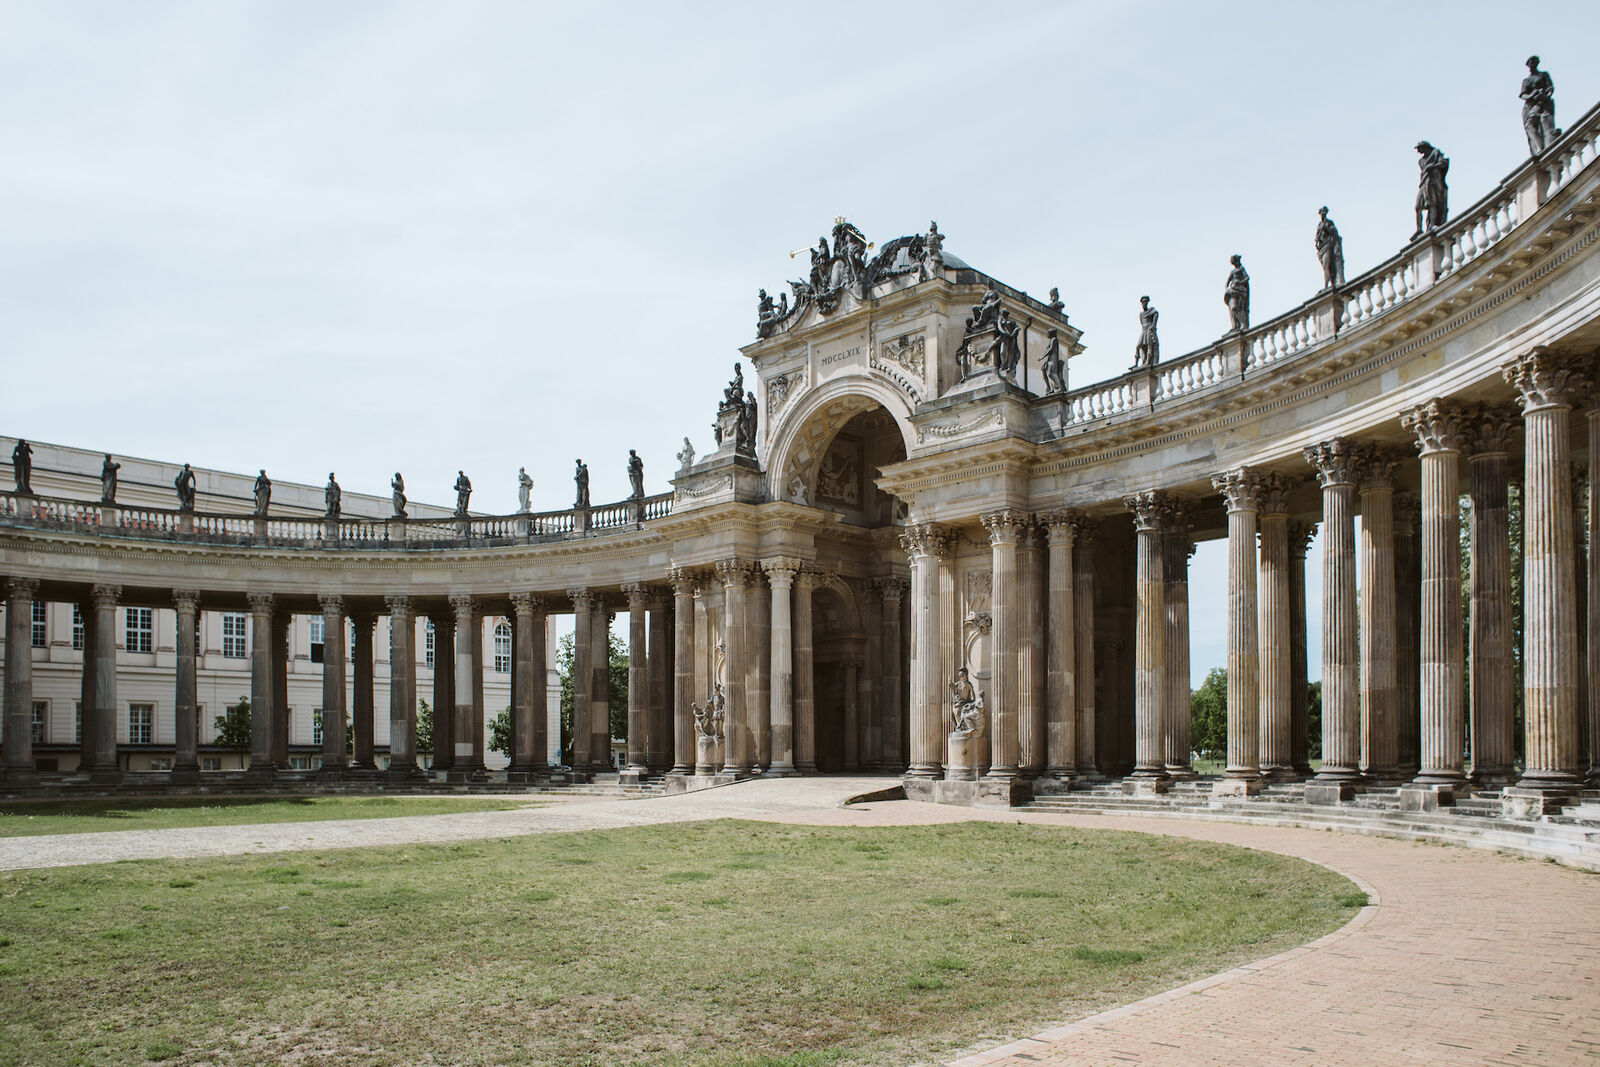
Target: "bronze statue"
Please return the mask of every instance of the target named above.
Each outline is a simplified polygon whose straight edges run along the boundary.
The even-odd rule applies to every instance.
[[[19,438],[12,454],[12,462],[16,489],[16,493],[31,495],[32,447],[25,439]]]
[[[1224,301],[1229,310],[1230,320],[1230,332],[1241,332],[1248,329],[1249,321],[1249,277],[1242,265],[1242,257],[1236,254],[1229,259],[1232,265],[1225,288]]]
[[[394,511],[393,517],[400,519],[408,518],[406,509],[407,499],[402,473],[396,471],[391,481],[392,499]]]
[[[455,483],[454,488],[457,493],[457,502],[454,514],[458,518],[466,518],[468,513],[468,503],[472,489],[471,483],[463,471],[458,470],[458,477]]]
[[[1528,76],[1522,81],[1520,95],[1524,103],[1522,117],[1531,155],[1538,156],[1560,136],[1562,131],[1555,126],[1553,80],[1547,72],[1539,70],[1540,58],[1535,55],[1527,59]]]
[[[642,459],[637,456],[636,450],[630,448],[627,466],[627,472],[631,488],[631,499],[641,499],[645,495],[643,484],[643,466]]]
[[[1150,305],[1150,297],[1146,295],[1140,297],[1141,307],[1139,318],[1141,330],[1136,349],[1134,367],[1155,367],[1159,360],[1159,343],[1157,329],[1159,311]]]
[[[1342,251],[1342,239],[1336,226],[1328,215],[1329,209],[1325,205],[1319,209],[1320,220],[1315,233],[1315,245],[1318,257],[1323,269],[1325,289],[1344,284],[1345,280],[1344,258]]]
[[[102,503],[109,504],[114,503],[117,489],[118,474],[121,464],[113,461],[112,455],[108,453],[104,458],[101,475],[102,485]]]
[[[576,463],[574,478],[576,489],[575,508],[586,509],[590,507],[589,473],[587,466],[580,458]]]
[[[1442,152],[1426,141],[1420,141],[1415,147],[1419,155],[1420,182],[1415,204],[1417,227],[1411,240],[1421,237],[1426,230],[1430,231],[1444,224],[1447,217],[1447,186],[1446,177],[1450,161]]]
[[[329,479],[325,489],[326,518],[336,520],[340,517],[342,508],[342,491],[335,478],[334,472],[330,472]]]
[[[253,490],[254,500],[254,514],[259,517],[265,517],[268,513],[271,495],[271,481],[266,475],[264,469],[260,469],[258,477],[255,481]]]
[[[179,510],[183,512],[191,512],[195,511],[196,491],[196,479],[190,465],[186,462],[174,481],[179,504]]]
[[[1048,334],[1049,342],[1040,364],[1045,383],[1045,395],[1057,394],[1066,392],[1065,371],[1065,362],[1060,353],[1060,343],[1057,329],[1049,329]]]

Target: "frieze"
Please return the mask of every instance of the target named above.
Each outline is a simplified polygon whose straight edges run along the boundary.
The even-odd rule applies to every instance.
[[[996,410],[980,416],[967,422],[956,422],[932,424],[918,427],[917,438],[919,444],[929,437],[942,438],[951,438],[975,431],[990,425],[997,426],[1003,425],[1004,419],[1002,412]]]
[[[729,491],[733,489],[734,483],[732,475],[726,475],[708,486],[699,488],[681,488],[677,491],[685,497],[696,499],[709,496],[718,492]]]
[[[782,409],[789,399],[803,389],[806,377],[804,369],[783,374],[776,375],[767,382],[767,407],[769,420],[775,417]]]

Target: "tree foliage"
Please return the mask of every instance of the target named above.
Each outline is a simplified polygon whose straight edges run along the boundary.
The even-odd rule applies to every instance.
[[[489,722],[487,745],[489,751],[498,753],[510,758],[512,754],[512,708],[508,706]]]
[[[1191,748],[1202,759],[1214,760],[1226,758],[1227,738],[1227,681],[1226,668],[1211,669],[1200,687],[1191,693]]]
[[[617,635],[609,634],[610,659],[609,666],[609,708],[610,730],[614,738],[626,740],[628,736],[629,657],[627,648]],[[561,686],[560,708],[563,756],[570,761],[572,747],[572,723],[574,692],[574,667],[575,661],[574,634],[565,634],[560,639],[557,652],[557,665]]]
[[[234,704],[226,707],[225,714],[214,717],[214,727],[216,731],[216,745],[234,751],[245,752],[251,749],[251,706],[248,697],[242,697]]]
[[[419,699],[415,725],[415,751],[419,753],[431,753],[434,748],[434,715],[433,710],[427,700]]]

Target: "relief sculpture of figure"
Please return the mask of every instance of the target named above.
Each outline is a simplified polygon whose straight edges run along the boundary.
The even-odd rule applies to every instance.
[[[1136,348],[1134,367],[1155,367],[1159,360],[1159,343],[1157,329],[1159,314],[1158,310],[1150,305],[1150,296],[1141,296],[1141,309],[1139,313],[1140,335]]]
[[[266,517],[270,504],[272,483],[265,473],[265,469],[260,469],[258,477],[255,481],[253,489],[254,503],[254,514],[258,517]]]
[[[518,488],[519,512],[528,513],[531,509],[531,493],[534,483],[532,478],[528,475],[525,467],[519,467]]]
[[[1242,257],[1236,254],[1229,259],[1232,265],[1225,288],[1224,301],[1229,310],[1230,320],[1229,332],[1240,332],[1249,328],[1249,300],[1250,294],[1249,277],[1242,265]]]
[[[1528,76],[1522,81],[1520,95],[1524,103],[1522,115],[1531,155],[1538,156],[1561,135],[1561,130],[1555,126],[1553,81],[1549,73],[1539,70],[1540,58],[1535,55],[1527,59]]]
[[[1060,354],[1060,343],[1057,329],[1050,329],[1048,333],[1049,343],[1040,363],[1045,383],[1045,395],[1066,393],[1065,370],[1065,363]]]
[[[1442,152],[1426,141],[1421,141],[1414,147],[1419,154],[1420,181],[1415,207],[1417,229],[1412,236],[1412,241],[1421,237],[1426,230],[1433,230],[1444,224],[1448,215],[1447,200],[1448,193],[1446,178],[1450,162]]]
[[[117,489],[118,474],[121,464],[114,462],[112,457],[109,453],[104,456],[101,475],[102,485],[102,503],[110,504],[114,503]]]
[[[1324,206],[1319,209],[1320,220],[1315,233],[1315,247],[1323,270],[1325,288],[1331,288],[1345,283],[1345,273],[1342,240],[1336,226],[1329,216],[1329,208]]]
[[[969,737],[979,731],[984,707],[983,695],[971,684],[967,667],[963,667],[958,670],[956,678],[949,686],[952,702],[952,735]]]
[[[408,518],[406,509],[407,501],[402,473],[396,471],[391,481],[392,499],[394,511],[393,517],[400,519]]]
[[[454,488],[457,493],[457,502],[454,514],[458,518],[466,518],[468,513],[468,503],[472,489],[471,483],[463,471],[458,470],[458,477],[455,483]]]
[[[676,456],[680,464],[679,471],[683,472],[689,470],[693,465],[696,454],[694,447],[686,435],[683,439],[683,449],[678,452]]]
[[[190,465],[186,463],[175,479],[174,483],[179,504],[179,510],[185,512],[191,512],[195,510],[196,491],[195,485],[196,479]]]
[[[19,438],[12,454],[12,462],[17,493],[31,495],[32,447],[25,439]]]
[[[579,458],[576,462],[574,478],[576,489],[575,508],[586,509],[590,507],[589,474],[587,465]]]
[[[639,499],[644,496],[643,477],[644,473],[642,459],[637,456],[636,450],[630,448],[627,466],[627,472],[630,484],[632,499]]]
[[[337,519],[341,516],[342,504],[342,491],[336,480],[334,473],[330,472],[329,479],[325,489],[326,519]]]

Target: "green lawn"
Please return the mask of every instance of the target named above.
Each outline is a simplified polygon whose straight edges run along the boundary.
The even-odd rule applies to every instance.
[[[207,797],[149,800],[91,800],[56,802],[11,802],[0,805],[0,837],[9,837],[81,832],[373,818],[478,811],[497,811],[538,805],[521,797],[488,798],[353,796],[324,796],[320,797]]]
[[[1025,1033],[1298,944],[1340,926],[1365,899],[1346,879],[1305,862],[1240,848],[1116,832],[986,823],[904,828],[821,828],[724,821],[423,846],[176,862],[154,861],[7,873],[0,886],[0,1063],[361,1064],[486,1063],[781,1065],[897,1063]]]

